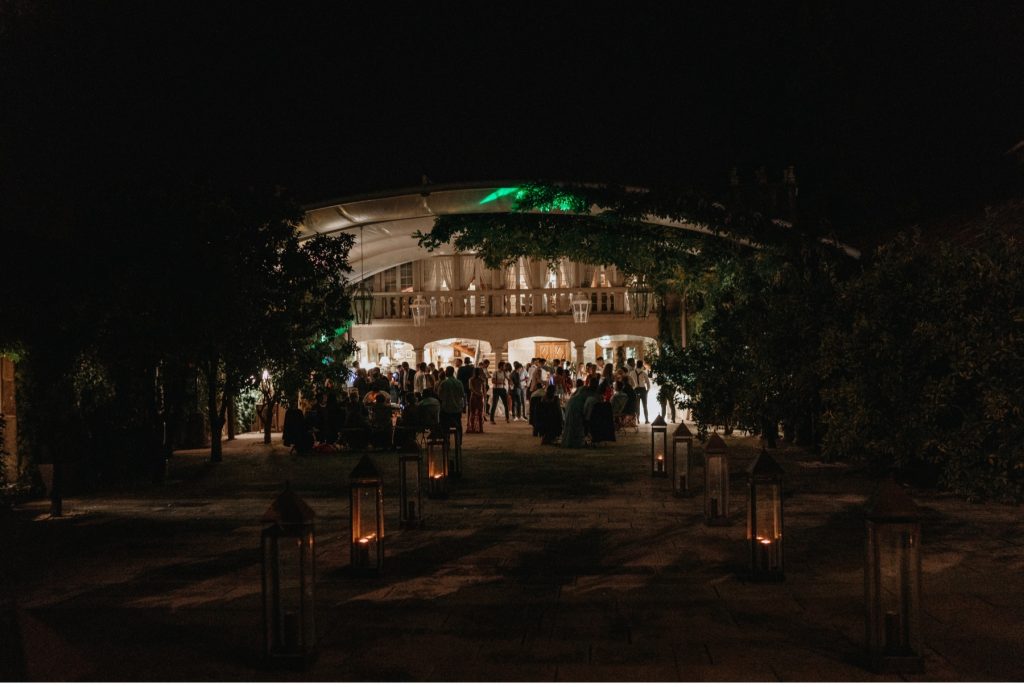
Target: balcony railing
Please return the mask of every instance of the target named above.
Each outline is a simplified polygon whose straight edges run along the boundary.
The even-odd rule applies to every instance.
[[[544,316],[572,315],[570,300],[574,294],[582,292],[591,298],[591,314],[626,314],[630,313],[626,287],[599,287],[594,288],[561,288],[510,290],[478,290],[411,292],[373,292],[374,302],[373,318],[378,319],[411,319],[412,315],[410,307],[417,296],[423,296],[429,307],[429,318],[495,317]]]

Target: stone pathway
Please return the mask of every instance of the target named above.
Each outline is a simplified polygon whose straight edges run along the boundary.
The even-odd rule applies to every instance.
[[[446,501],[425,501],[426,528],[404,531],[397,527],[397,460],[392,452],[372,454],[385,479],[386,573],[377,579],[347,577],[348,476],[359,455],[292,456],[278,443],[266,448],[254,434],[228,443],[223,464],[208,464],[205,451],[179,452],[171,462],[169,483],[67,499],[68,517],[51,521],[41,501],[0,516],[0,601],[15,601],[18,610],[0,617],[0,633],[23,640],[30,679],[64,680],[589,681],[867,681],[900,679],[867,672],[862,665],[864,528],[861,507],[873,484],[855,469],[823,465],[795,448],[774,452],[787,472],[785,583],[760,585],[742,581],[745,506],[741,474],[758,450],[751,439],[731,439],[734,519],[729,527],[705,527],[699,498],[673,499],[667,481],[650,478],[647,425],[602,448],[570,451],[540,446],[525,423],[497,424],[465,439],[464,474]],[[1020,507],[966,504],[949,496],[914,494],[923,509],[925,674],[906,679],[992,682],[1024,677],[1024,534]],[[317,511],[318,544],[317,620],[321,638],[318,661],[305,672],[265,669],[261,658],[259,519],[286,480]],[[0,648],[0,664],[15,665],[18,656]]]

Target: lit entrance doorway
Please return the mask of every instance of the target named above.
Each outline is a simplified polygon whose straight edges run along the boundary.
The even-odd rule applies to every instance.
[[[489,341],[470,338],[450,338],[430,342],[424,345],[424,362],[433,362],[440,370],[449,365],[453,365],[456,358],[463,359],[467,357],[475,364],[487,359],[494,361],[496,356]]]

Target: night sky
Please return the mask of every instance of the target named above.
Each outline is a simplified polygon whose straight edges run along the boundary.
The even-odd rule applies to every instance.
[[[58,171],[37,164],[40,183],[86,185],[96,192],[119,181],[194,174],[284,184],[305,202],[418,184],[424,171],[435,182],[539,178],[648,184],[724,185],[732,165],[747,176],[764,164],[773,178],[795,163],[804,195],[818,200],[839,225],[900,221],[985,199],[1006,175],[1004,151],[1024,137],[1024,12],[1014,3],[809,3],[804,7],[754,3],[701,10],[621,2],[606,9],[530,4],[310,5],[281,4],[274,10],[236,3],[76,3],[73,10],[14,2],[5,13],[4,57],[9,97],[5,140],[12,159],[53,161]]]

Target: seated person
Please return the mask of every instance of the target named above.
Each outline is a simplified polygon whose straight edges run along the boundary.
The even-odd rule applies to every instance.
[[[370,408],[370,443],[377,448],[386,449],[392,447],[392,411],[387,394],[379,394],[375,402]]]
[[[290,405],[285,417],[282,437],[284,445],[291,446],[294,451],[301,455],[310,453],[313,448],[314,436],[301,409],[296,405]]]
[[[630,395],[625,393],[622,380],[615,382],[615,392],[612,397],[611,401],[613,416],[617,417],[622,415],[627,406],[630,399]]]
[[[394,442],[396,446],[401,448],[415,446],[416,444],[416,432],[418,420],[418,410],[415,400],[415,396],[413,392],[406,392],[404,400],[404,404],[402,412],[395,424]]]
[[[370,427],[362,404],[355,397],[354,403],[350,403],[343,427],[342,436],[349,447],[356,450],[364,450],[369,442]]]
[[[544,396],[537,406],[536,414],[537,428],[542,439],[542,444],[553,444],[561,437],[563,429],[563,417],[561,404],[559,400],[556,386],[550,385],[546,388]]]
[[[440,420],[440,402],[436,394],[433,390],[428,389],[423,392],[423,396],[417,405],[417,420],[418,426],[421,431],[438,427]]]

